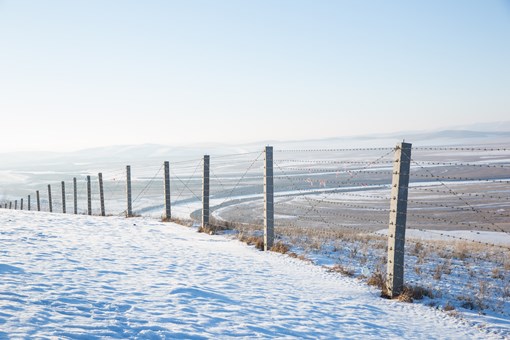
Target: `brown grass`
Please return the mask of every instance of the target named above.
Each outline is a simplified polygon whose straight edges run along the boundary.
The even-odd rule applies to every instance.
[[[288,253],[289,249],[289,246],[280,241],[278,241],[272,246],[270,250],[274,252],[276,252],[284,254]]]
[[[443,308],[443,310],[447,312],[454,311],[455,309],[455,307],[448,302],[447,303]]]
[[[380,271],[375,271],[368,279],[367,283],[368,285],[377,287],[383,291],[386,285],[385,282],[385,275]]]
[[[339,273],[346,276],[351,277],[355,276],[354,275],[354,271],[347,268],[339,264],[337,264],[332,267],[328,267],[327,270],[328,272],[332,272]]]
[[[433,298],[433,294],[431,290],[420,286],[404,286],[402,293],[395,297],[398,301],[403,302],[411,303],[415,300],[420,300],[424,298],[426,296],[430,298]]]
[[[259,236],[251,236],[243,234],[239,234],[238,237],[239,240],[249,245],[254,245],[256,249],[258,249],[262,251],[264,250],[264,242],[263,237]]]
[[[185,226],[190,227],[193,225],[193,220],[189,219],[183,219],[172,217],[174,218],[168,218],[162,217],[161,220],[163,222],[172,222],[181,225]]]

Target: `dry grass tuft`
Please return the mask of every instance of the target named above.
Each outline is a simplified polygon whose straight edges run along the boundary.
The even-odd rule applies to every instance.
[[[327,268],[328,272],[332,272],[341,273],[341,274],[349,277],[353,277],[354,275],[354,271],[347,268],[339,264],[337,264],[332,267],[329,267]]]
[[[386,285],[385,282],[385,275],[380,271],[375,271],[368,279],[367,283],[368,285],[377,287],[384,291],[386,289],[384,289]]]
[[[164,222],[172,222],[181,225],[185,226],[190,227],[193,225],[193,221],[191,219],[187,219],[171,218],[162,217],[161,221]]]
[[[420,300],[424,298],[425,297],[433,298],[434,297],[433,292],[429,289],[419,286],[406,286],[405,285],[404,290],[411,294],[412,298],[415,300]]]
[[[280,241],[278,242],[277,242],[272,246],[270,250],[274,252],[276,252],[280,253],[285,254],[289,252],[289,246]]]
[[[411,290],[404,288],[403,292],[394,299],[396,299],[400,302],[411,303],[414,301],[413,298],[413,293]]]
[[[504,276],[503,274],[499,268],[493,268],[492,271],[492,278],[497,279],[499,279],[504,280]]]
[[[239,234],[238,237],[239,240],[249,245],[254,245],[256,249],[263,250],[264,250],[264,242],[263,237],[259,236],[252,236],[243,234]]]
[[[455,307],[448,302],[447,303],[443,308],[443,310],[447,312],[454,311],[455,309]]]

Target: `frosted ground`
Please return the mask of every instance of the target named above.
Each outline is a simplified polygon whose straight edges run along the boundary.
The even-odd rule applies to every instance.
[[[508,320],[492,320],[492,327],[484,327],[421,304],[411,304],[381,299],[378,291],[355,279],[328,272],[323,268],[276,253],[258,251],[239,242],[225,237],[200,234],[194,229],[146,218],[95,217],[2,210],[0,214],[0,277],[0,338],[131,338],[135,339],[188,338],[192,339],[242,337],[249,338],[347,338],[378,339],[382,338],[471,339],[497,339],[510,336]]]

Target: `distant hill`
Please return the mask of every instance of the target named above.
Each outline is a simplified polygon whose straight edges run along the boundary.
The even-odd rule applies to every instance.
[[[481,131],[456,129],[436,131],[413,131],[357,136],[338,137],[319,139],[287,141],[264,141],[239,145],[218,144],[212,145],[192,145],[184,147],[175,147],[167,145],[151,144],[110,146],[86,149],[70,152],[34,152],[0,153],[0,169],[36,168],[40,170],[74,167],[78,164],[92,164],[96,165],[119,164],[138,164],[166,160],[177,161],[201,158],[204,154],[217,155],[242,153],[260,150],[266,145],[272,145],[276,148],[284,149],[307,148],[350,148],[391,147],[405,139],[415,146],[460,146],[501,145],[510,146],[510,126],[510,122],[502,122],[500,127],[509,126],[507,131]],[[495,130],[496,126],[490,126]]]

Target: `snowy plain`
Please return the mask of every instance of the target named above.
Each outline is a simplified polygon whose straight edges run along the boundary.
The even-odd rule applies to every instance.
[[[355,339],[499,339],[510,335],[506,333],[494,333],[421,304],[409,304],[379,298],[380,292],[355,279],[328,272],[323,268],[280,254],[260,251],[227,237],[198,234],[195,229],[147,218],[96,217],[14,211],[0,209],[0,338],[77,339],[170,339],[174,338],[197,339],[252,338]]]

